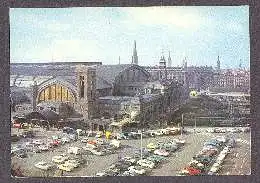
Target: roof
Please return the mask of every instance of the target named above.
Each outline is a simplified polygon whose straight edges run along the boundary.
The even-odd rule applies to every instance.
[[[11,87],[10,89],[10,93],[11,101],[16,104],[28,103],[32,102],[31,101],[30,97],[26,95],[26,91],[23,90],[19,88],[15,87]]]
[[[138,66],[131,64],[107,65],[102,65],[98,62],[82,62],[65,63],[61,62],[62,63],[18,63],[10,63],[10,75],[11,73],[10,82],[10,86],[27,87],[31,87],[35,80],[38,85],[53,78],[63,80],[68,82],[75,86],[76,86],[77,77],[76,70],[77,65],[84,65],[91,66],[95,65],[97,78],[96,83],[96,89],[112,88],[114,82],[116,77],[123,71],[133,66],[143,68],[143,67]]]
[[[121,64],[117,65],[98,65],[96,68],[96,73],[97,71],[96,76],[97,74],[98,78],[101,78],[111,84],[113,84],[116,77],[117,75],[118,77],[119,73],[128,68],[132,66],[132,64]]]
[[[47,108],[45,108],[42,110],[37,111],[43,116],[44,116],[45,119],[50,120],[58,120],[59,119],[59,115],[55,112]]]
[[[102,103],[108,103],[106,104],[111,103],[115,104],[124,103],[139,104],[140,104],[140,102],[139,97],[122,96],[121,96],[107,96],[103,97],[99,97],[99,102]]]

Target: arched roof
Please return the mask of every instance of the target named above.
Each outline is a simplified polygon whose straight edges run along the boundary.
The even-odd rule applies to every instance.
[[[38,93],[39,93],[47,87],[52,85],[54,84],[58,84],[63,86],[67,88],[71,93],[75,99],[76,101],[77,99],[77,90],[76,85],[72,84],[73,83],[66,81],[68,80],[65,80],[61,77],[57,77],[50,79],[42,83],[38,86]]]
[[[116,65],[100,65],[96,67],[97,76],[97,80],[99,78],[104,80],[111,84],[113,84],[114,83],[117,76],[118,76],[125,71],[133,68],[141,70],[148,76],[146,77],[150,77],[150,73],[146,71],[143,67],[133,64],[120,64]]]

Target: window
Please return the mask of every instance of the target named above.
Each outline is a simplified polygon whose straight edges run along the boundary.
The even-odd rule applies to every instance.
[[[57,84],[52,84],[54,85],[49,86],[40,92],[39,97],[39,101],[37,102],[48,101],[73,101],[75,100],[73,96],[69,90],[65,87],[61,85]]]

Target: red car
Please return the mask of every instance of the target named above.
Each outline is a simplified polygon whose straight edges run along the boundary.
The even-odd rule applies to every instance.
[[[17,123],[12,126],[15,128],[17,128],[21,129],[22,127],[23,126],[19,123]]]
[[[96,145],[96,141],[91,140],[93,141],[89,141],[86,143]]]
[[[187,167],[183,169],[189,172],[188,173],[188,174],[193,176],[194,175],[200,175],[201,174],[201,170],[191,167]]]
[[[58,140],[54,140],[50,142],[49,145],[53,146],[57,146],[62,142]]]

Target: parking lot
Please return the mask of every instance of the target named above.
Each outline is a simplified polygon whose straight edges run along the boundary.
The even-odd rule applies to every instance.
[[[149,175],[154,176],[174,176],[189,163],[194,155],[200,151],[206,141],[217,136],[223,135],[223,133],[207,133],[203,128],[197,132],[192,131],[183,135],[150,137],[142,139],[142,147],[146,147],[150,143],[165,142],[175,138],[185,139],[185,143],[182,147],[168,157],[166,161],[162,163],[157,167],[151,170]],[[129,139],[127,140],[120,140],[121,146],[116,153],[100,156],[85,153],[78,155],[85,160],[85,163],[69,172],[64,171],[62,176],[94,176],[99,172],[101,172],[110,166],[114,162],[118,161],[119,157],[132,156],[135,150],[141,149],[141,139]],[[233,175],[246,174],[250,173],[251,162],[250,151],[250,133],[240,132],[242,133],[233,133],[234,137],[238,140],[237,145],[227,157],[219,173],[221,175]],[[53,156],[62,154],[67,152],[69,146],[82,147],[84,144],[79,140],[77,141],[72,141],[59,146],[51,150],[39,153],[28,152],[28,158],[19,158],[15,156],[12,157],[12,164],[15,164],[21,167],[23,174],[26,176],[42,177],[43,176],[55,176],[57,169],[47,171],[38,169],[34,165],[40,161],[43,161],[51,163]],[[37,127],[37,130],[35,139],[46,139],[53,135],[62,134],[62,131],[58,131],[55,129],[47,131]],[[14,146],[19,143],[21,143],[29,140],[28,138],[24,138],[19,141],[11,144]],[[18,129],[12,129],[12,134],[18,133]],[[68,155],[72,157],[77,155]]]

